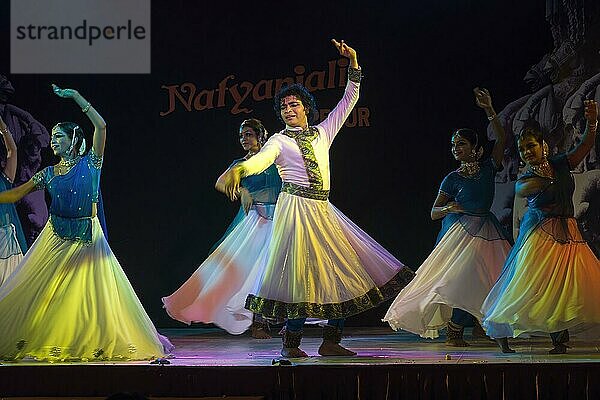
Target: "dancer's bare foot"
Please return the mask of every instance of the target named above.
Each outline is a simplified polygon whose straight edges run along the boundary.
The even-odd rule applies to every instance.
[[[324,340],[318,349],[318,353],[322,356],[354,356],[358,353],[345,348],[339,344],[328,340]]]
[[[283,347],[280,353],[283,357],[288,358],[297,358],[308,357],[307,353],[304,352],[304,351],[297,347],[289,348]]]

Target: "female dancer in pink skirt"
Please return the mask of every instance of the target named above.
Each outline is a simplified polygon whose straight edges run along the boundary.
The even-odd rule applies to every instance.
[[[480,307],[500,273],[502,266],[510,248],[510,240],[495,216],[490,211],[495,191],[495,175],[503,157],[505,138],[504,131],[492,106],[491,98],[487,90],[476,88],[474,92],[477,104],[485,111],[497,137],[490,154],[487,138],[469,129],[460,129],[452,135],[452,154],[462,165],[445,177],[431,212],[432,219],[444,218],[435,248],[417,271],[415,279],[401,291],[384,317],[394,330],[402,329],[430,338],[437,337],[439,328],[447,327],[447,345],[460,347],[469,345],[463,338],[464,326],[474,324],[477,328],[482,318]]]

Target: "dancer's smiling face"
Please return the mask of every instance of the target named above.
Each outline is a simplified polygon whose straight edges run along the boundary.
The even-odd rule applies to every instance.
[[[453,134],[451,141],[451,150],[454,157],[457,161],[465,162],[476,161],[475,153],[473,152],[474,148],[473,144],[467,139],[458,134]]]

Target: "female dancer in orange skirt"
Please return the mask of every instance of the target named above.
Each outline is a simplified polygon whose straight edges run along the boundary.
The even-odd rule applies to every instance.
[[[516,195],[527,198],[528,208],[521,222],[516,242],[506,261],[501,275],[482,306],[484,316],[483,325],[488,335],[496,338],[503,352],[514,352],[508,345],[507,337],[513,337],[544,333],[550,333],[553,345],[550,354],[566,353],[570,332],[597,338],[600,331],[600,302],[597,297],[600,292],[600,263],[581,236],[574,215],[573,195],[575,187],[570,169],[578,165],[589,152],[595,143],[598,112],[596,101],[588,100],[585,104],[586,132],[581,142],[570,152],[547,158],[547,150],[539,125],[534,121],[527,124],[518,138],[518,150],[528,169],[516,182]]]

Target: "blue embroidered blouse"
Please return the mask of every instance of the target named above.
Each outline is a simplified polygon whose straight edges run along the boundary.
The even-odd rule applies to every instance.
[[[50,217],[50,222],[55,233],[60,237],[67,240],[80,240],[86,242],[91,242],[92,236],[92,204],[99,202],[99,189],[102,158],[96,155],[92,149],[89,153],[80,159],[78,163],[74,166],[64,175],[55,175],[54,166],[47,167],[35,174],[32,179],[36,185],[36,189],[46,189],[51,196]]]

